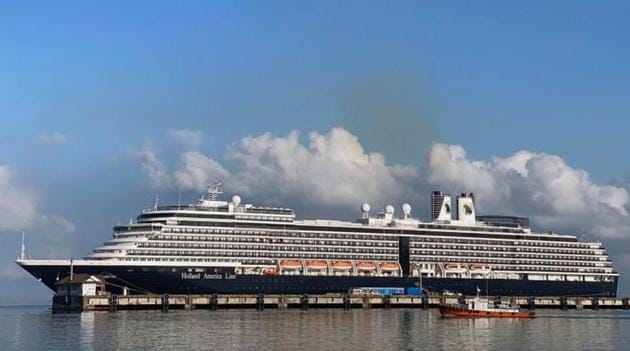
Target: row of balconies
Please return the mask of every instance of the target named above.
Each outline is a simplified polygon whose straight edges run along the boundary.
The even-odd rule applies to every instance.
[[[188,251],[154,252],[138,250],[130,250],[127,257],[141,256],[154,257],[205,257],[238,258],[239,260],[252,259],[261,259],[265,258],[269,259],[286,258],[311,259],[325,259],[348,260],[370,260],[397,261],[398,255],[365,254],[361,255],[354,255],[327,253],[275,253],[263,255],[262,253],[226,252],[208,252],[210,251],[200,252]]]
[[[552,252],[544,254],[539,253],[519,252],[510,252],[504,253],[485,251],[475,251],[471,250],[463,251],[458,251],[445,249],[439,250],[423,250],[413,249],[410,250],[411,254],[424,255],[435,255],[458,256],[492,257],[515,258],[526,258],[531,257],[538,258],[559,259],[581,261],[606,261],[608,260],[607,256],[570,255],[566,255],[566,253],[558,252]]]

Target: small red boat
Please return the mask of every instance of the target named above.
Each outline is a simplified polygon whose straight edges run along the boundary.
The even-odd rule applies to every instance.
[[[440,313],[444,317],[473,318],[529,318],[527,319],[535,318],[535,313],[532,311],[522,310],[519,308],[505,305],[501,305],[490,307],[487,299],[480,298],[478,296],[468,301],[464,304],[448,304],[439,306]]]

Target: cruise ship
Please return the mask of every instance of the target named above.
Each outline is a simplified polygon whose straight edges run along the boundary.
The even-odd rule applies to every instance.
[[[293,209],[262,207],[242,203],[238,194],[224,202],[220,183],[214,183],[195,205],[155,206],[144,210],[130,224],[114,226],[112,238],[81,259],[29,259],[23,253],[15,262],[54,291],[56,282],[73,273],[85,273],[107,277],[107,288],[115,293],[188,294],[310,294],[343,293],[362,288],[417,287],[430,292],[451,291],[473,296],[480,289],[490,295],[519,296],[616,296],[618,276],[601,242],[580,240],[575,236],[532,232],[527,217],[481,216],[475,213],[475,194],[465,193],[452,199],[450,195],[436,191],[431,194],[431,220],[412,218],[412,207],[408,204],[401,205],[401,216],[391,204],[374,215],[368,203],[360,205],[361,215],[355,222],[336,220],[298,220]]]

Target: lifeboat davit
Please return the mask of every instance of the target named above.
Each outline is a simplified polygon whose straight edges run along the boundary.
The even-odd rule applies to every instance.
[[[307,261],[306,266],[308,269],[313,270],[323,270],[327,269],[328,266],[326,262],[324,261]]]
[[[357,270],[358,270],[362,272],[366,272],[375,271],[376,269],[376,265],[372,262],[357,262],[356,265]]]
[[[400,265],[396,262],[381,262],[379,266],[381,271],[384,272],[396,272],[400,269]]]
[[[478,264],[470,264],[470,270],[479,271],[485,271],[490,270],[490,268],[489,266],[485,264],[481,264],[477,263]]]
[[[352,263],[348,261],[334,261],[331,266],[334,270],[341,271],[348,271],[352,269]]]
[[[279,264],[282,269],[287,270],[298,270],[302,268],[302,262],[299,260],[281,260]]]
[[[465,264],[455,263],[448,263],[444,264],[445,269],[450,270],[460,271],[464,271],[466,270],[466,266]]]

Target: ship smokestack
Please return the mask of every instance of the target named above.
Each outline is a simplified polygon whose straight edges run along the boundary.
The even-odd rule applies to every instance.
[[[457,198],[458,212],[458,221],[464,224],[469,225],[474,225],[476,221],[475,206],[475,198],[473,193],[463,193]]]
[[[435,221],[448,221],[452,220],[451,209],[451,199],[450,195],[442,193],[441,191],[433,191],[431,195],[431,219]]]

